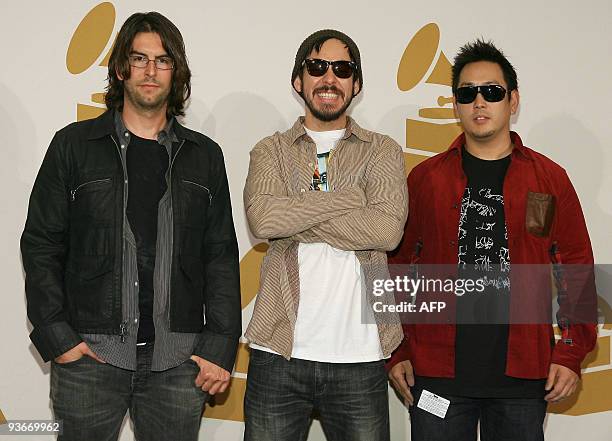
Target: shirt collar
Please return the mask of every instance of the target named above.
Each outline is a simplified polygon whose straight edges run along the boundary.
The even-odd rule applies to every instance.
[[[361,128],[352,118],[347,116],[347,123],[344,135],[342,139],[348,139],[351,135],[355,135],[356,137],[365,142],[372,142],[372,136],[370,132]],[[291,144],[295,143],[301,136],[307,136],[304,126],[304,117],[301,115],[287,133]]]
[[[89,134],[87,139],[97,139],[109,135],[117,134],[121,139],[127,130],[121,117],[121,113],[117,110],[108,110],[94,120]],[[158,138],[158,142],[163,143],[168,139],[172,142],[176,142],[180,139],[188,139],[194,142],[198,143],[198,141],[192,133],[184,128],[177,122],[175,117],[171,117],[164,128],[159,133]]]
[[[170,143],[175,142],[178,140],[174,130],[174,125],[175,118],[171,117],[167,122],[164,128],[158,133],[157,140],[158,143],[164,145],[169,141]],[[120,139],[123,139],[129,137],[129,132],[122,118],[122,113],[118,111],[114,111],[114,122],[116,133]]]
[[[511,130],[510,135],[514,147],[512,153],[513,154],[519,154],[526,158],[529,158],[527,150],[522,141],[519,135],[515,132]],[[461,154],[461,149],[465,143],[465,134],[461,133],[451,144],[448,151],[455,151]]]

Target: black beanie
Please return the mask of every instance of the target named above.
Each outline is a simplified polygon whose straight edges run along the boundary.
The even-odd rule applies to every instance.
[[[359,50],[353,40],[348,36],[340,31],[329,29],[323,29],[312,34],[303,41],[298,50],[295,59],[295,63],[293,68],[291,80],[292,86],[295,79],[300,73],[304,61],[310,54],[314,47],[317,43],[321,44],[330,39],[337,39],[343,42],[348,48],[350,56],[355,63],[357,67],[355,74],[355,80],[359,82],[359,93],[363,86],[363,82],[360,55]]]

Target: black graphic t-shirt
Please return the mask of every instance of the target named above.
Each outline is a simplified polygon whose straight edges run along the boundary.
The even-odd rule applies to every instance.
[[[445,379],[422,377],[417,378],[418,385],[441,395],[449,395],[477,397],[522,398],[541,398],[544,394],[544,381],[513,378],[505,375],[509,327],[508,322],[510,291],[510,259],[504,211],[503,182],[511,159],[510,155],[497,160],[482,160],[470,154],[463,148],[462,153],[462,162],[467,183],[462,200],[458,236],[458,257],[460,278],[480,280],[485,290],[481,292],[467,293],[457,299],[457,318],[455,352],[455,379]]]

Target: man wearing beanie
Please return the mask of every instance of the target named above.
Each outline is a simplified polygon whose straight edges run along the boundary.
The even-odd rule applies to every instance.
[[[266,137],[253,148],[244,193],[245,208],[251,231],[256,237],[269,240],[270,246],[262,265],[260,290],[246,335],[252,346],[245,401],[245,440],[297,440],[306,438],[313,411],[317,412],[327,439],[389,440],[388,396],[384,361],[403,339],[399,320],[372,316],[371,295],[366,295],[363,281],[384,277],[379,271],[386,271],[386,252],[399,244],[407,214],[407,193],[402,149],[391,138],[362,128],[345,113],[352,100],[362,89],[363,81],[359,50],[353,40],[337,30],[321,30],[308,37],[298,49],[291,79],[293,87],[306,103],[305,116],[299,118],[289,130]]]

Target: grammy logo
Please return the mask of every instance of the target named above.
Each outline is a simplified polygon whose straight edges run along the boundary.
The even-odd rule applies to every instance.
[[[429,84],[435,84],[449,87],[449,96],[438,96],[437,101],[438,107],[421,108],[418,114],[421,119],[406,118],[406,148],[434,153],[438,153],[446,149],[462,130],[452,108],[451,79],[451,64],[439,48],[440,32],[436,23],[429,23],[421,28],[409,42],[402,56],[397,73],[397,86],[402,91],[410,91],[423,81]],[[406,155],[406,165],[409,170],[430,155],[413,154]]]
[[[71,74],[76,75],[83,73],[99,60],[111,38],[115,22],[115,9],[111,2],[105,2],[97,5],[87,13],[74,32],[69,45],[66,56],[66,67]],[[91,94],[91,104],[77,104],[77,121],[94,118],[102,114],[106,109],[104,105],[104,92]],[[107,67],[113,44],[106,53],[97,66]]]

